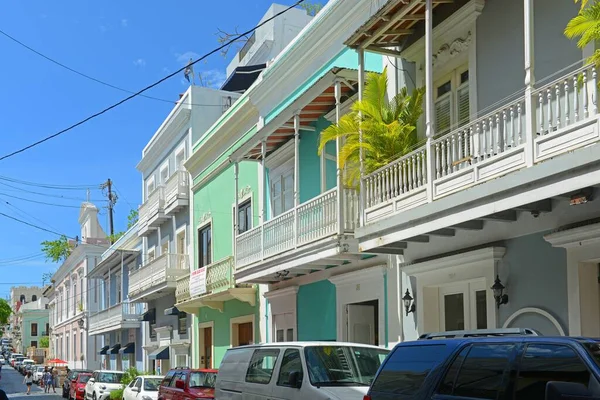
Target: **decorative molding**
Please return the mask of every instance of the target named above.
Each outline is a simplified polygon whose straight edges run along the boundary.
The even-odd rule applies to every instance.
[[[565,336],[565,333],[563,329],[557,319],[548,312],[539,308],[531,307],[526,307],[516,311],[512,315],[507,318],[503,325],[503,328],[508,328],[511,322],[512,322],[518,317],[524,314],[530,313],[534,314],[538,314],[548,319],[555,327],[558,331],[561,336]]]
[[[600,243],[600,223],[595,224],[587,225],[545,235],[544,239],[554,247],[571,248]]]
[[[339,286],[363,283],[366,281],[378,279],[383,279],[384,274],[388,266],[384,265],[360,270],[349,273],[342,274],[333,276],[327,279],[337,287]]]
[[[457,38],[450,43],[443,44],[433,56],[432,59],[434,67],[440,63],[445,63],[456,56],[468,50],[472,37],[471,31],[470,30],[465,38]]]
[[[274,299],[286,296],[295,295],[296,295],[299,289],[299,286],[291,286],[283,289],[279,289],[267,292],[264,293],[263,296],[270,301]]]
[[[240,190],[239,189],[238,195],[238,199],[242,199],[248,195],[252,193],[252,189],[250,185],[248,185]]]
[[[497,261],[503,257],[506,251],[505,247],[487,247],[489,248],[480,249],[425,261],[411,264],[400,265],[400,269],[405,273],[409,275],[417,275],[437,270],[459,266],[465,266],[482,262]]]
[[[212,215],[210,211],[209,212],[205,212],[200,218],[199,220],[199,224],[203,224],[209,220],[211,219]]]

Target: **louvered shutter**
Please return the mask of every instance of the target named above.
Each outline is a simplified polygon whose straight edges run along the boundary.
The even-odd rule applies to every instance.
[[[457,90],[457,103],[458,125],[460,126],[464,125],[468,123],[470,118],[469,97],[469,85],[467,84]]]
[[[446,133],[450,130],[451,124],[451,96],[446,96],[437,100],[435,104],[435,114],[436,128],[435,135],[437,136]]]

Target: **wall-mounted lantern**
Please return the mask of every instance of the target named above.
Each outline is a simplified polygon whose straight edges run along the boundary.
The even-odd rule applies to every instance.
[[[410,294],[409,290],[407,289],[404,296],[402,298],[404,305],[405,311],[407,317],[410,313],[414,313],[416,310],[416,306],[413,298]]]
[[[500,308],[500,305],[507,304],[508,302],[508,295],[504,293],[505,286],[502,283],[498,275],[497,276],[494,283],[494,285],[490,288],[492,289],[494,298],[498,309]]]

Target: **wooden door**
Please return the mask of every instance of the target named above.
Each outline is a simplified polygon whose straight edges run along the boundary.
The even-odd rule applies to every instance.
[[[204,331],[204,355],[205,355],[203,364],[205,369],[206,368],[208,369],[212,368],[212,327],[208,327],[203,329]]]
[[[253,334],[252,335],[253,326],[252,322],[248,322],[246,323],[242,323],[238,325],[238,342],[240,346],[252,344]]]

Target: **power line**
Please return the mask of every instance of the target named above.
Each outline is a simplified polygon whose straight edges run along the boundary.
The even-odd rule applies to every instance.
[[[17,179],[4,176],[0,176],[0,180],[2,180],[10,182],[29,186],[33,186],[42,188],[62,190],[84,190],[92,188],[98,188],[101,184],[97,183],[95,184],[67,185],[53,184],[34,182],[22,180]]]
[[[54,234],[60,236],[64,236],[64,235],[53,230],[47,229],[42,227],[25,221],[9,215],[2,212],[0,212],[0,216],[4,216],[4,217],[15,221],[46,232]],[[71,238],[69,239],[73,239],[75,238]]]
[[[32,194],[63,199],[68,199],[82,201],[87,201],[85,198],[66,196],[39,192],[33,191],[15,186],[8,184],[4,182],[0,182],[0,185],[3,185],[12,188],[13,191],[19,191]],[[107,201],[104,199],[93,199],[89,201],[96,202],[100,202]],[[3,189],[10,191],[12,189]]]
[[[43,58],[71,72],[90,80],[108,87],[130,94],[134,94],[135,92],[125,89],[86,74],[72,68],[40,52],[36,50],[0,29],[0,33],[9,39],[25,48]],[[176,103],[176,101],[145,95],[139,95],[142,97],[171,104]],[[222,107],[222,104],[196,104],[192,103],[193,106],[212,107]]]
[[[153,83],[110,106],[83,119],[78,122],[73,124],[66,128],[35,142],[22,148],[0,157],[0,161],[7,159],[39,145],[45,142],[61,135],[89,121],[98,117],[147,91],[174,76],[187,69],[191,66],[207,58],[211,55],[234,43],[241,38],[246,36],[262,26],[300,4],[306,0],[298,0],[297,2],[257,25],[253,28],[236,36],[232,39],[202,56],[196,60],[191,62],[187,65]]]
[[[6,200],[2,198],[2,202],[3,200],[7,205],[16,210],[17,210],[18,214],[23,215],[32,219],[50,228],[50,229],[54,229],[56,228],[47,223],[28,213],[16,206],[12,204]]]
[[[79,209],[81,206],[72,205],[58,204],[39,201],[34,200],[12,195],[5,193],[0,192],[0,195],[20,200],[37,204],[67,208],[74,208]]]

